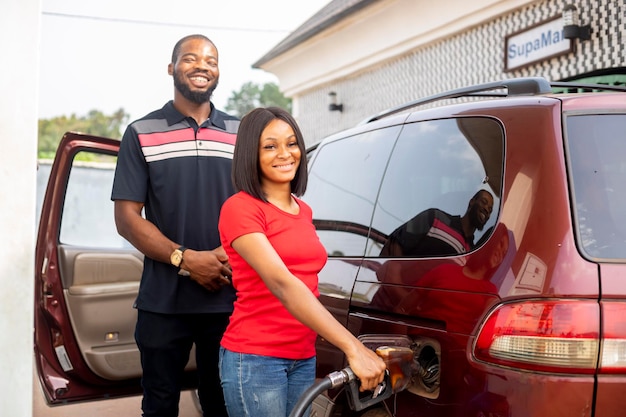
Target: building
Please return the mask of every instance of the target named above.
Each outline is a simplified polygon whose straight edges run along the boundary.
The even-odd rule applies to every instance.
[[[369,116],[418,98],[473,84],[523,76],[540,76],[552,81],[578,80],[626,85],[626,0],[533,0],[441,0],[437,2],[426,0],[333,0],[257,61],[253,66],[277,75],[282,92],[293,99],[293,111],[310,146],[328,135],[359,123]]]

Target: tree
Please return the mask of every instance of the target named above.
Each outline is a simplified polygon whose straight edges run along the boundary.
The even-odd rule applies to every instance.
[[[102,112],[98,110],[90,110],[86,116],[77,116],[73,113],[70,117],[64,116],[55,117],[50,119],[40,119],[38,123],[38,157],[52,159],[54,156],[59,143],[64,133],[68,131],[77,131],[94,135],[112,138],[121,138],[121,130],[127,123],[129,115],[121,108],[110,115],[106,115]]]
[[[244,83],[239,91],[233,91],[226,104],[225,110],[239,117],[242,117],[251,110],[257,107],[265,107],[274,106],[283,108],[291,112],[291,99],[287,98],[281,93],[277,84],[273,83],[266,83],[262,85],[250,82]]]

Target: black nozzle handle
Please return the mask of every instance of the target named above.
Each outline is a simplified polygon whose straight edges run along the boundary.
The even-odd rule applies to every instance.
[[[348,402],[351,409],[355,411],[360,411],[384,400],[390,397],[393,393],[390,376],[389,372],[385,372],[385,377],[382,383],[378,386],[376,390],[362,393],[359,390],[359,382],[356,377],[348,382],[347,393]]]

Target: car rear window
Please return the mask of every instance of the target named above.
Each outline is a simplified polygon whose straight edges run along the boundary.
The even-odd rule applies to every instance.
[[[589,114],[587,115],[571,115],[566,118],[567,142],[570,167],[570,179],[573,191],[574,211],[578,243],[582,252],[590,258],[611,260],[626,259],[626,223],[624,219],[626,208],[626,114]]]

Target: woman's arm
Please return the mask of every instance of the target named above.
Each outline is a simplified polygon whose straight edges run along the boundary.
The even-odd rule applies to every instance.
[[[332,316],[300,279],[294,276],[285,265],[265,235],[261,233],[251,233],[239,237],[232,242],[232,246],[239,254],[260,276],[268,288],[295,318],[316,332],[325,339],[340,349],[346,354],[350,367],[361,382],[361,390],[372,390],[384,379],[385,363],[370,349],[366,347]]]

